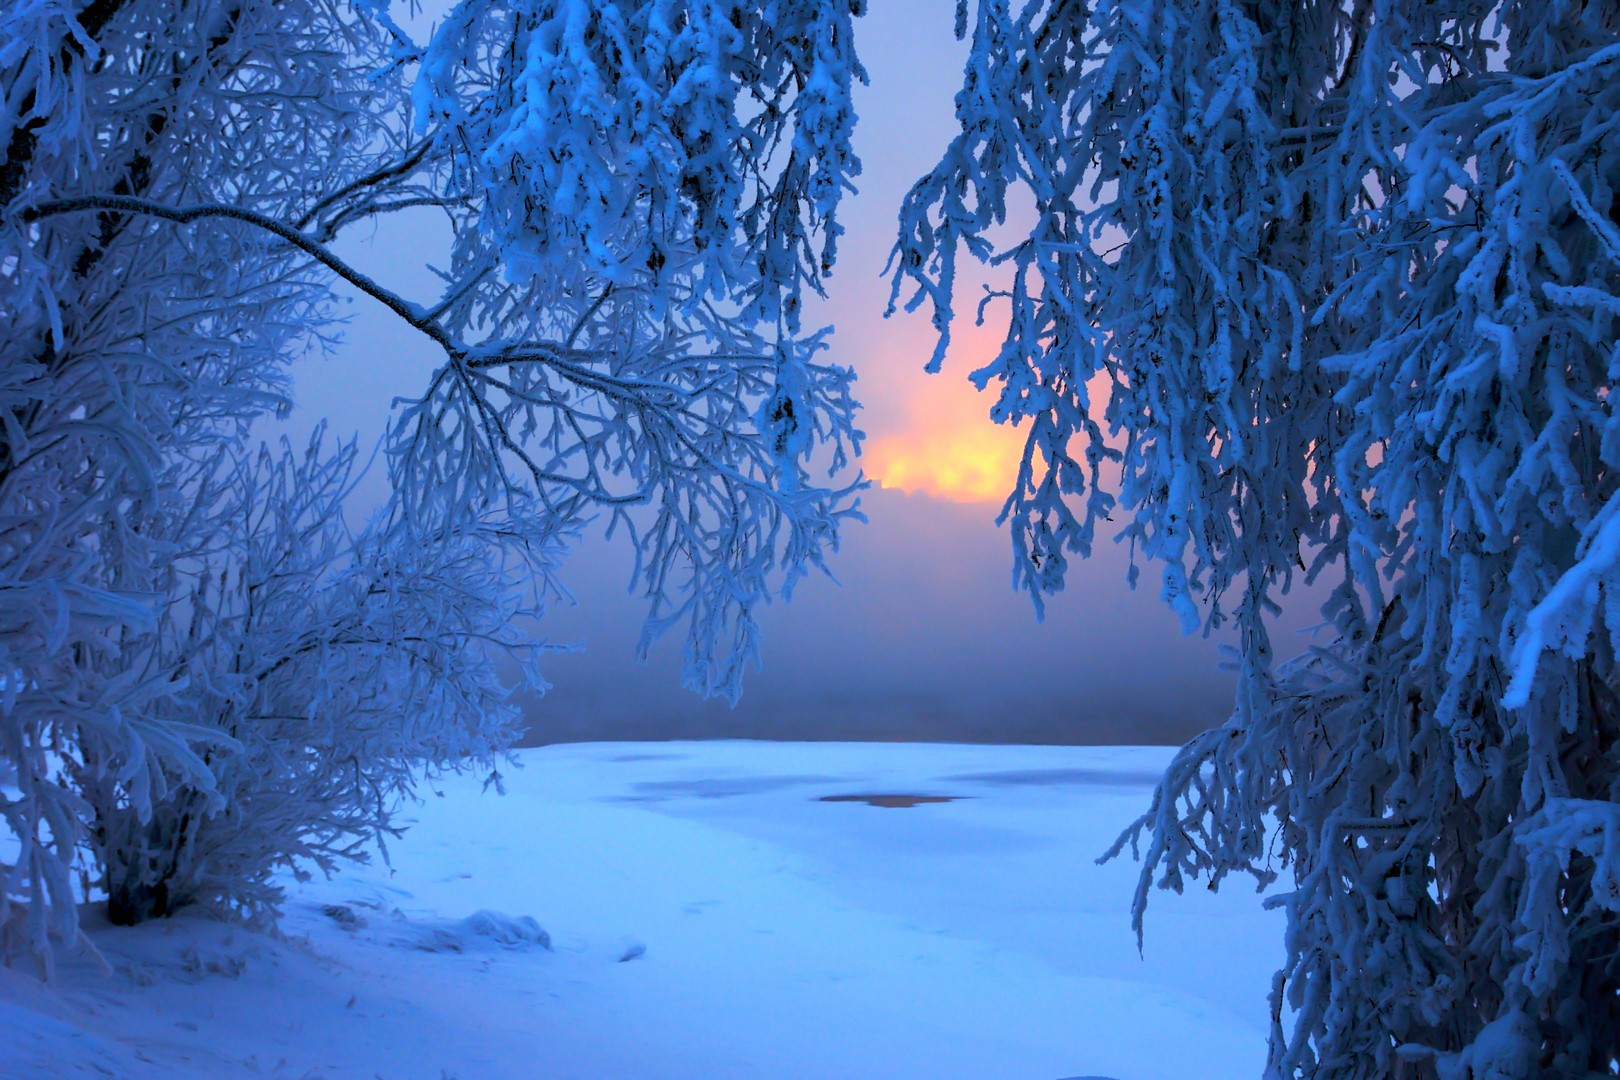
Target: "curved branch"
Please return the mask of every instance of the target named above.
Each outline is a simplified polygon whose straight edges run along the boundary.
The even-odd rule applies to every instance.
[[[511,342],[494,349],[464,346],[437,321],[447,303],[426,309],[405,299],[333,253],[326,245],[313,236],[265,214],[230,205],[211,203],[178,207],[138,197],[118,195],[88,195],[45,202],[21,212],[22,220],[33,221],[72,213],[113,212],[144,215],[184,225],[211,218],[235,220],[264,230],[297,248],[366,295],[379,302],[442,347],[459,368],[477,369],[499,367],[526,362],[541,362],[553,366],[578,384],[603,392],[633,394],[666,389],[660,384],[590,370],[587,365],[600,353],[551,342]],[[600,299],[587,315],[599,308]]]
[[[317,221],[321,215],[346,198],[361,191],[407,175],[421,164],[432,144],[430,140],[424,140],[411,149],[399,162],[380,168],[340,188],[313,205],[296,221],[296,227],[302,229]]]
[[[454,357],[461,357],[463,350],[445,330],[418,307],[337,256],[326,246],[307,234],[264,214],[225,204],[200,204],[177,207],[137,197],[110,195],[92,195],[43,202],[22,212],[23,221],[33,221],[73,213],[110,211],[154,217],[180,224],[190,224],[203,219],[218,218],[240,221],[270,233],[302,251],[363,293],[378,301],[413,327],[436,342]]]

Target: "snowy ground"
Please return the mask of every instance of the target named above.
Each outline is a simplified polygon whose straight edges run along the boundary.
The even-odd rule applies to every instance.
[[[426,799],[408,836],[391,847],[393,870],[373,865],[292,889],[280,940],[193,918],[91,934],[114,970],[106,976],[75,960],[49,992],[21,974],[0,970],[0,1076],[508,1078],[811,1078],[1252,1079],[1261,1073],[1268,976],[1280,957],[1281,922],[1244,889],[1153,898],[1145,958],[1138,958],[1127,920],[1134,867],[1092,861],[1144,802],[1167,749],[713,742],[567,745],[525,751],[504,798],[457,779]],[[877,794],[960,796],[898,809],[822,797]]]

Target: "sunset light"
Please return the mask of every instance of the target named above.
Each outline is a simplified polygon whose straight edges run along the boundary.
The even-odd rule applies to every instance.
[[[1007,493],[1022,450],[1023,434],[1019,429],[995,424],[984,416],[952,418],[929,429],[876,438],[866,447],[867,470],[882,486],[955,502],[1000,502]]]

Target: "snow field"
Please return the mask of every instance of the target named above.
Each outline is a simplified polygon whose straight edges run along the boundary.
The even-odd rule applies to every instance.
[[[455,1078],[931,1078],[1255,1078],[1264,1060],[1265,993],[1280,953],[1281,920],[1244,891],[1153,898],[1145,957],[1138,957],[1127,920],[1134,866],[1092,862],[1144,803],[1168,749],[717,742],[565,745],[523,751],[502,798],[465,776],[428,793],[407,836],[389,846],[393,871],[380,863],[290,888],[282,940],[192,918],[90,933],[115,971],[102,978],[85,959],[71,962],[51,992],[12,974],[0,990],[0,1074],[10,1077],[99,1075]],[[822,798],[853,793],[957,796],[900,810]]]

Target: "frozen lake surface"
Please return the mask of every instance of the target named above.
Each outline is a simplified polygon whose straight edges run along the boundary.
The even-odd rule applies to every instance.
[[[500,797],[471,777],[448,780],[409,813],[410,833],[389,846],[392,870],[379,862],[291,888],[280,939],[188,917],[131,929],[91,928],[112,973],[73,959],[50,991],[20,973],[0,971],[0,1076],[509,1078],[827,1080],[986,1078],[1256,1078],[1262,1073],[1269,978],[1281,958],[1282,921],[1243,886],[1153,896],[1142,957],[1128,926],[1135,865],[1093,861],[1143,807],[1168,748],[695,742],[576,744],[524,750]]]

